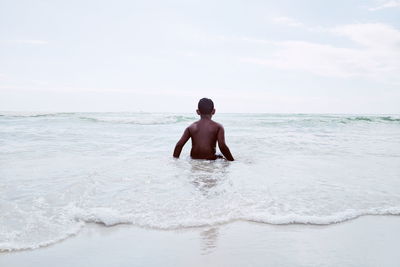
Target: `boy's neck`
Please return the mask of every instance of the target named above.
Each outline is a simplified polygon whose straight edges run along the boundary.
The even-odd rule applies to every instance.
[[[211,114],[201,114],[200,117],[202,119],[211,120],[212,116]]]

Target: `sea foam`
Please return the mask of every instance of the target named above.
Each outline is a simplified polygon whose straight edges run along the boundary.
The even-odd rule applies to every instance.
[[[350,115],[224,114],[215,116],[216,120],[224,124],[227,142],[236,158],[235,162],[196,160],[189,159],[190,142],[185,147],[180,160],[171,158],[173,147],[185,128],[196,117],[192,114],[109,113],[51,113],[17,114],[2,113],[0,117],[0,222],[0,251],[36,248],[49,245],[78,233],[87,223],[98,223],[108,226],[123,224],[166,230],[228,223],[239,220],[273,224],[310,224],[325,225],[338,223],[365,215],[400,215],[400,127],[398,115]]]

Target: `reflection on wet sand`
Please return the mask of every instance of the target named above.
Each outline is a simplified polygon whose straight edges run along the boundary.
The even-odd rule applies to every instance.
[[[212,227],[214,228],[209,228],[205,230],[200,233],[200,237],[202,241],[202,247],[201,245],[202,255],[206,255],[211,253],[216,249],[217,245],[218,232],[218,228],[216,227]]]
[[[228,175],[228,171],[230,164],[228,161],[224,160],[209,161],[207,160],[191,160],[190,163],[191,167],[190,178],[191,183],[201,192],[204,196],[211,197],[215,194],[221,194],[220,190],[217,190],[222,183],[227,179]],[[211,253],[215,250],[217,246],[218,232],[218,227],[213,227],[211,228],[205,228],[205,230],[200,233],[200,235],[202,242],[201,248],[203,256]]]

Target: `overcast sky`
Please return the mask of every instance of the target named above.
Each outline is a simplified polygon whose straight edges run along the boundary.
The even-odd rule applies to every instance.
[[[400,0],[374,0],[368,1],[343,0],[329,1],[312,0],[302,1],[234,1],[200,0],[162,1],[105,1],[101,0],[85,1],[0,0],[0,110],[25,111],[153,111],[190,112],[195,109],[198,99],[205,96],[213,99],[218,112],[347,113],[400,113]]]

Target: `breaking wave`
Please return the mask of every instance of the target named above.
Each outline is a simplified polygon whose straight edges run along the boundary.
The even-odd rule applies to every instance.
[[[86,211],[74,207],[74,213],[70,212],[69,226],[56,234],[46,239],[39,241],[18,242],[8,241],[0,241],[0,252],[34,249],[51,245],[57,243],[77,234],[84,227],[86,223],[98,223],[108,227],[123,224],[130,224],[138,227],[162,230],[174,230],[178,229],[209,226],[225,224],[237,221],[245,221],[277,225],[301,224],[314,225],[327,225],[339,223],[368,215],[400,215],[400,207],[396,208],[377,208],[366,210],[351,210],[329,215],[323,216],[314,215],[286,214],[279,215],[258,213],[245,215],[246,214],[228,215],[219,218],[196,220],[189,217],[169,223],[155,218],[144,220],[141,217],[134,214],[124,214],[118,211],[106,208],[97,208]],[[3,237],[7,236],[11,241],[13,236],[23,235],[27,233],[0,233]],[[47,221],[42,221],[43,224],[51,229],[52,225]]]
[[[163,117],[157,116],[152,118],[128,117],[121,117],[117,118],[113,117],[100,117],[102,118],[96,117],[80,117],[78,118],[85,121],[94,122],[107,123],[126,124],[149,125],[155,125],[170,124],[196,120],[196,118],[191,116],[171,115],[169,116],[161,116]]]

